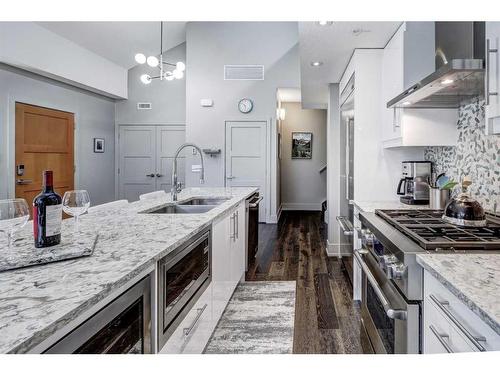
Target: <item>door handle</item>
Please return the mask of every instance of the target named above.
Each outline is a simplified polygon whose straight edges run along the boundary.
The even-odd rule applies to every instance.
[[[164,176],[162,174],[156,173],[156,177],[159,177],[157,178]]]
[[[235,178],[234,176],[227,176],[226,179],[231,180]]]
[[[155,177],[155,174],[151,173],[152,174],[146,174],[146,177],[151,177],[151,178]]]
[[[16,184],[21,185],[27,185],[32,183],[33,181],[29,179],[17,179],[16,182]]]

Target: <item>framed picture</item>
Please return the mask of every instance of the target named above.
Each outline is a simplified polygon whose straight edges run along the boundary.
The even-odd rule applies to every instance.
[[[94,153],[104,153],[105,151],[105,140],[101,138],[94,138]]]
[[[292,132],[292,159],[312,159],[312,132]]]

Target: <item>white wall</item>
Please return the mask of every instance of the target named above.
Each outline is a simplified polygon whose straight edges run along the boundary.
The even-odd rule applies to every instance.
[[[281,184],[282,204],[284,210],[321,210],[321,204],[326,198],[326,173],[319,174],[319,170],[326,164],[327,116],[326,110],[316,109],[302,109],[301,103],[284,102],[280,104],[286,111],[285,119],[282,123],[282,148],[281,171]],[[291,155],[292,147],[292,132],[304,131],[312,133],[312,159],[292,159]]]
[[[327,252],[330,254],[338,254],[341,241],[340,228],[335,218],[341,215],[341,201],[345,199],[341,192],[341,185],[344,180],[341,180],[341,175],[340,154],[346,151],[341,141],[341,130],[340,101],[339,84],[329,84],[329,95],[327,123],[327,191],[328,239]]]
[[[75,113],[75,188],[86,189],[90,193],[92,205],[114,200],[114,102],[110,99],[91,93],[42,77],[0,64],[0,194],[0,198],[14,197],[15,188],[14,184],[15,102],[21,102]],[[105,138],[105,153],[93,153],[93,138]]]
[[[4,63],[66,83],[98,93],[114,98],[127,98],[127,69],[120,66],[32,22],[0,22],[0,62]]]
[[[128,71],[128,100],[120,100],[116,102],[116,124],[165,124],[170,123],[181,124],[185,124],[186,106],[186,77],[180,80],[166,81],[155,80],[147,85],[143,84],[140,80],[141,74],[148,74],[152,75],[156,71],[145,64],[143,65],[137,65]],[[186,44],[184,43],[164,52],[164,60],[175,63],[179,61],[186,62]],[[137,110],[137,102],[148,102],[152,103],[152,110]],[[189,75],[189,71],[186,71],[186,75]]]
[[[276,220],[276,162],[276,108],[276,91],[278,87],[300,87],[297,22],[193,22],[186,25],[187,61],[186,90],[186,139],[204,148],[221,148],[224,155],[225,139],[225,121],[267,121],[270,137],[268,141],[269,161],[269,200],[266,204],[267,218],[271,221]],[[265,66],[265,81],[223,81],[224,64],[261,64]],[[206,158],[206,186],[225,186],[224,167],[224,156],[213,158]],[[243,97],[251,98],[254,103],[254,110],[248,114],[239,113],[237,106],[238,102]],[[197,175],[189,172],[185,175],[188,186],[195,186],[199,184]],[[214,100],[214,107],[200,107],[201,98],[209,98]],[[197,159],[192,159],[187,164],[188,172],[192,163],[198,163]]]

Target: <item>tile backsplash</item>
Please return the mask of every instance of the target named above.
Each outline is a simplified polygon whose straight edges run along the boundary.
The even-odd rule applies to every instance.
[[[451,147],[427,147],[424,152],[425,159],[433,162],[435,170],[438,174],[444,172],[450,177],[459,182],[466,176],[470,176],[473,182],[469,190],[472,196],[480,202],[486,210],[492,210],[496,201],[500,211],[500,135],[485,136],[485,121],[484,100],[477,100],[471,103],[461,106],[459,110],[458,129],[458,139],[457,146]]]

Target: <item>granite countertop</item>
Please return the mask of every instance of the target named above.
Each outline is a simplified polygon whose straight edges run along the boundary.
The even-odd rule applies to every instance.
[[[409,205],[402,203],[398,200],[392,201],[365,201],[353,200],[349,201],[362,212],[373,212],[377,209],[427,209],[430,207],[427,205]]]
[[[416,261],[420,264],[434,276],[449,290],[463,302],[476,314],[498,334],[500,335],[500,254],[419,254]]]
[[[89,257],[8,271],[0,272],[0,353],[20,353],[28,351],[49,337],[69,322],[85,313],[88,309],[143,272],[154,266],[156,262],[190,238],[204,229],[220,216],[256,191],[256,188],[189,188],[180,193],[178,197],[179,202],[194,197],[229,197],[230,199],[205,214],[144,214],[140,212],[159,208],[171,202],[170,197],[133,202],[124,209],[109,209],[103,212],[88,214],[81,217],[80,230],[82,234],[90,236],[99,233],[99,239],[93,255]],[[15,236],[21,237],[32,236],[30,223]],[[72,230],[73,220],[63,220],[63,231]]]

